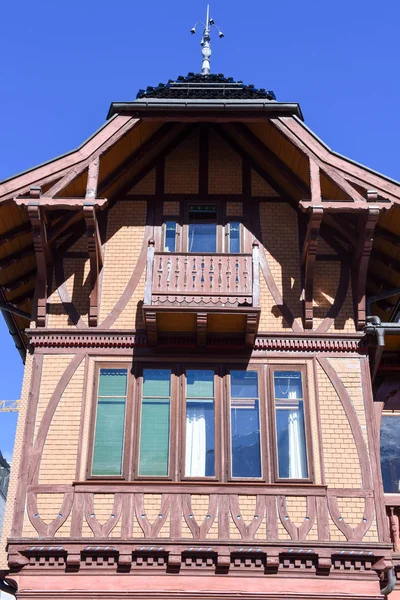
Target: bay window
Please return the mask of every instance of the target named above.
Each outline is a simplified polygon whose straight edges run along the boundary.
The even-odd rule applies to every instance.
[[[305,391],[304,368],[250,365],[242,368],[231,368],[220,365],[207,366],[189,365],[144,365],[133,374],[128,368],[99,368],[94,411],[95,415],[89,477],[117,477],[128,480],[137,479],[234,481],[251,480],[271,483],[275,481],[311,481],[307,441],[308,408]]]

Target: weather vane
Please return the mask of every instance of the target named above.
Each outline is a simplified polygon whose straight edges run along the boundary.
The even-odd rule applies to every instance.
[[[207,4],[207,11],[206,20],[205,24],[201,22],[197,22],[191,30],[192,35],[196,33],[196,27],[201,24],[204,28],[203,35],[201,42],[202,50],[203,61],[202,59],[202,66],[201,75],[209,75],[211,71],[210,70],[210,58],[212,53],[210,43],[210,33],[211,27],[215,27],[218,30],[219,38],[223,38],[224,35],[218,26],[217,26],[212,18],[210,18],[210,8]]]

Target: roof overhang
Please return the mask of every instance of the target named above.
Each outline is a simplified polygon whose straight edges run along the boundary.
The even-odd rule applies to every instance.
[[[138,118],[175,118],[179,120],[183,115],[195,119],[207,119],[211,117],[233,120],[245,120],[250,119],[255,120],[266,117],[295,116],[303,120],[301,109],[298,103],[282,103],[270,100],[250,99],[237,100],[231,99],[189,99],[185,100],[173,99],[143,98],[130,102],[116,102],[111,104],[107,117],[107,120],[116,114],[126,114]]]

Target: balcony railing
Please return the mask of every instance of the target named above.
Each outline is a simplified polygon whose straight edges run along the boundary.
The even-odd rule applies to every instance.
[[[251,254],[213,254],[155,253],[154,260],[152,294],[152,304],[160,304],[166,301],[190,304],[209,303],[224,305],[231,305],[252,304],[252,283],[253,279]]]
[[[400,498],[397,494],[396,497],[391,497],[390,495],[385,497],[386,506],[386,510],[388,518],[389,524],[389,528],[394,552],[400,553]]]
[[[143,311],[150,344],[156,344],[159,334],[164,335],[167,328],[170,336],[175,323],[177,329],[174,333],[197,335],[197,345],[205,345],[208,341],[222,332],[226,335],[242,337],[243,342],[251,346],[257,331],[259,316],[259,268],[258,245],[254,244],[252,253],[237,254],[221,253],[178,253],[156,252],[150,243],[148,252],[146,282]],[[167,323],[163,318],[166,314],[170,316]],[[182,312],[187,318],[182,320]],[[216,320],[217,316],[224,317]]]

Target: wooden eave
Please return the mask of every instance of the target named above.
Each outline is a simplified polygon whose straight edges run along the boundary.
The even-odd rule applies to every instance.
[[[30,203],[30,189],[40,187],[46,229],[51,245],[56,238],[63,240],[79,227],[84,227],[82,206],[87,198],[89,167],[98,159],[98,177],[95,197],[88,198],[96,204],[102,198],[112,202],[124,193],[153,167],[160,153],[166,154],[196,126],[198,107],[187,105],[180,123],[166,111],[156,118],[154,112],[141,114],[140,120],[127,111],[115,115],[97,132],[77,149],[71,152],[0,183],[0,291],[4,302],[15,305],[20,312],[30,314],[32,309],[32,296],[36,281],[35,272],[37,265],[27,208],[16,201]],[[343,249],[350,247],[352,235],[356,236],[354,214],[369,207],[368,192],[376,190],[380,213],[375,232],[367,282],[369,293],[373,295],[383,292],[391,287],[400,287],[400,245],[395,241],[400,235],[400,184],[335,153],[319,140],[294,113],[292,104],[292,111],[288,117],[271,110],[251,118],[244,110],[226,111],[224,118],[203,107],[202,113],[225,138],[238,150],[250,158],[254,168],[274,185],[279,192],[307,212],[307,202],[311,201],[310,160],[318,164],[322,206],[326,209],[322,229],[329,228]],[[30,322],[26,318],[13,314],[11,319],[23,344],[27,344],[23,332]],[[387,312],[381,310],[378,303],[373,310],[384,320],[388,320]],[[392,297],[387,301],[395,307],[400,298]],[[345,211],[348,216],[345,223],[338,213]],[[107,202],[103,202],[101,208],[106,210]],[[59,229],[65,220],[66,227]]]

